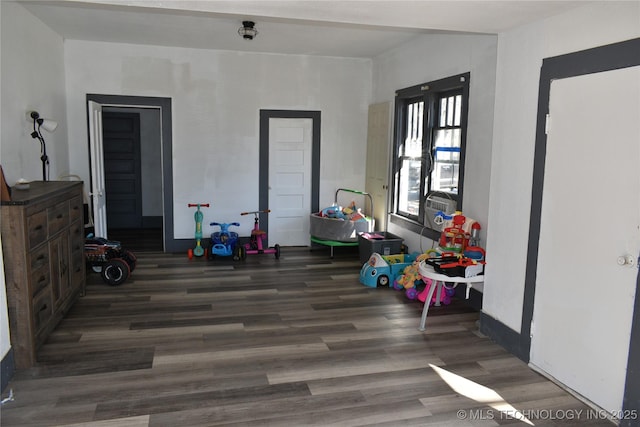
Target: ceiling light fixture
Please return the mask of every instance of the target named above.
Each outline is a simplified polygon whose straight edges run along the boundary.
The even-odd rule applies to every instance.
[[[238,29],[238,34],[244,38],[242,39],[248,40],[252,40],[257,36],[258,32],[255,28],[254,29],[255,23],[252,21],[243,21],[242,24],[243,26]]]
[[[58,122],[48,119],[41,118],[38,112],[32,111],[27,114],[29,120],[33,120],[33,132],[31,133],[31,137],[40,141],[41,149],[42,173],[43,181],[48,181],[48,174],[49,160],[46,151],[46,144],[40,130],[43,129],[49,132],[53,132],[57,128]]]

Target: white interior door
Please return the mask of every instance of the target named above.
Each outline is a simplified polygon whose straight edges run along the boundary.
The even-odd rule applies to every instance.
[[[370,194],[373,200],[374,210],[373,214],[377,230],[386,230],[389,175],[389,157],[391,136],[390,129],[390,110],[391,102],[384,102],[381,103],[369,105],[368,118],[367,147],[366,182],[365,185],[365,191]],[[366,213],[371,215],[368,205]]]
[[[270,245],[278,244],[282,246],[309,246],[309,215],[311,211],[311,170],[312,148],[312,118],[270,118],[269,123],[269,207],[271,211],[269,218],[269,229],[268,240]]]
[[[91,176],[92,186],[91,190],[92,202],[92,210],[95,232],[95,236],[107,238],[106,203],[104,169],[103,140],[102,117],[102,105],[92,101],[88,101],[90,154],[91,164]]]
[[[624,256],[637,263],[640,243],[640,66],[553,81],[551,87],[539,250],[532,332],[530,363],[602,408],[616,414],[622,409],[636,283],[638,272],[637,265],[624,264]]]

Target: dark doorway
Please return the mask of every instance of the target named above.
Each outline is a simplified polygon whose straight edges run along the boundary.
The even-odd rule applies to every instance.
[[[119,240],[129,249],[136,251],[146,250],[172,252],[183,249],[174,237],[173,226],[173,191],[172,152],[172,117],[171,98],[129,96],[96,94],[87,94],[87,101],[93,101],[103,108],[102,112],[121,112],[138,114],[140,118],[142,177],[142,229],[124,229],[127,234],[121,234],[119,229],[114,229],[111,224],[107,225],[109,239]],[[158,133],[151,137],[148,136],[149,129],[155,129]],[[134,232],[144,233],[144,238]],[[154,199],[151,201],[147,200],[151,194]],[[93,180],[89,186],[93,189]],[[145,113],[152,110],[153,114]],[[151,141],[148,145],[145,141]]]
[[[141,160],[140,137],[140,119],[138,114],[132,113],[125,113],[103,112],[103,141],[106,201],[107,223],[110,229],[137,229],[142,227]]]

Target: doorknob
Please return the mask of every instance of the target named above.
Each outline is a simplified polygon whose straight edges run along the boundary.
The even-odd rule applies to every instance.
[[[633,267],[636,263],[635,258],[631,255],[622,255],[617,258],[617,261],[618,265],[623,266]]]

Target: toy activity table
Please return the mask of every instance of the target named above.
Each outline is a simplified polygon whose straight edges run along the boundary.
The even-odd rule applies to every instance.
[[[448,276],[444,274],[438,273],[434,270],[433,266],[426,264],[424,260],[419,263],[419,274],[425,279],[429,279],[432,281],[432,285],[429,290],[429,293],[425,301],[420,323],[419,328],[420,331],[424,331],[427,316],[431,300],[437,289],[435,306],[440,306],[440,300],[441,290],[445,282],[449,283],[453,283],[455,288],[458,284],[464,283],[466,286],[466,298],[469,299],[470,290],[474,284],[480,284],[484,282],[484,275],[479,275],[471,277],[452,276]]]

